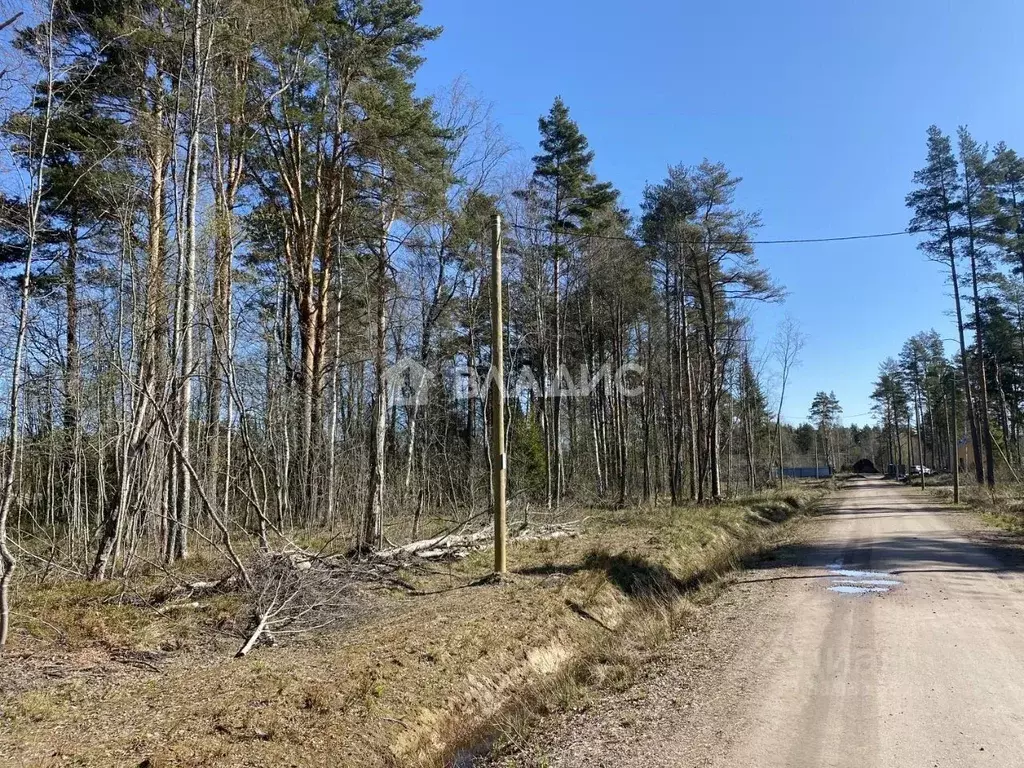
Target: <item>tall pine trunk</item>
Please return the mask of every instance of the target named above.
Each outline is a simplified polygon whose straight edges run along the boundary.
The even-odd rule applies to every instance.
[[[386,346],[387,318],[386,308],[387,254],[387,241],[383,237],[379,244],[380,252],[377,259],[376,280],[376,297],[374,365],[374,394],[372,438],[370,456],[370,480],[363,523],[362,539],[365,546],[380,547],[383,542],[383,520],[387,417]]]

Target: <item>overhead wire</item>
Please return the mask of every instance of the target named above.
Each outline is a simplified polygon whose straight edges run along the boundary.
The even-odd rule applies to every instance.
[[[774,245],[826,243],[878,239],[943,231],[940,229],[923,229],[919,230],[906,230],[839,236],[774,239],[749,239],[742,242],[752,245]],[[508,222],[506,227],[523,231],[546,234],[556,234],[587,239],[593,239],[633,243],[639,245],[643,245],[643,240],[638,237],[626,235],[608,235],[567,230],[556,230],[549,228]],[[713,245],[732,244],[742,239],[738,237],[729,238],[713,238],[709,240],[701,238],[700,242],[708,243]],[[689,245],[694,241],[678,240],[661,240],[661,244],[676,245]]]

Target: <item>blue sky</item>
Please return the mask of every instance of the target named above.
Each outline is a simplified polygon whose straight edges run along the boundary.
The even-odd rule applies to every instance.
[[[949,133],[965,123],[981,141],[1005,142],[1024,152],[1021,96],[1024,4],[1016,0],[796,0],[693,3],[654,0],[626,3],[603,0],[525,0],[501,4],[482,0],[425,0],[424,21],[445,26],[443,37],[428,47],[419,83],[425,91],[438,90],[460,74],[493,108],[495,118],[526,158],[536,152],[538,116],[561,94],[596,152],[595,171],[620,189],[625,203],[635,211],[645,182],[661,180],[668,164],[720,160],[743,179],[738,203],[763,214],[762,239],[821,237],[900,230],[909,222],[903,203],[914,170],[923,163],[926,128],[933,122]],[[809,339],[787,394],[786,419],[803,420],[815,390],[836,390],[849,422],[868,420],[870,388],[880,360],[897,352],[908,335],[932,327],[951,337],[948,290],[938,266],[923,260],[911,236],[848,243],[759,247],[759,257],[790,293],[784,306],[757,309],[754,332],[766,343],[784,313],[794,316]]]

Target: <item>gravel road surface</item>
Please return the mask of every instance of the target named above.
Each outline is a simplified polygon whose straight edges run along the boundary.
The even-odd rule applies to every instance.
[[[1010,537],[983,528],[974,515],[941,507],[917,492],[879,479],[859,480],[835,497],[825,513],[811,521],[805,539],[755,568],[741,572],[711,609],[652,662],[639,684],[584,711],[555,719],[537,741],[537,754],[551,765],[566,768],[692,766],[731,768],[896,768],[1024,765],[1024,555]]]

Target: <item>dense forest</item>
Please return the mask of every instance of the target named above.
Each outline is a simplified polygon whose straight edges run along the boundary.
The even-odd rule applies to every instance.
[[[414,0],[193,0],[189,3],[53,0],[37,12],[5,13],[0,136],[5,151],[0,186],[0,269],[3,273],[0,589],[6,597],[16,562],[98,581],[153,563],[175,564],[201,549],[247,581],[249,553],[274,550],[305,532],[326,531],[333,546],[356,555],[420,535],[437,520],[470,520],[489,511],[487,377],[491,361],[489,265],[495,216],[503,218],[509,491],[513,512],[583,503],[615,506],[712,501],[769,484],[778,466],[816,461],[835,468],[879,445],[878,430],[841,427],[838,401],[822,392],[801,428],[783,423],[787,380],[800,357],[804,337],[791,321],[757,343],[748,316],[757,303],[782,301],[784,293],[754,255],[759,216],[735,205],[739,179],[716,161],[682,162],[645,190],[640,211],[626,211],[612,182],[597,178],[587,139],[560,98],[539,121],[539,151],[521,163],[479,97],[462,81],[433,96],[416,90],[423,50],[442,30],[424,25]],[[991,387],[1013,375],[1008,362],[988,375]],[[994,332],[999,304],[979,306]]]

